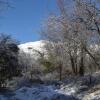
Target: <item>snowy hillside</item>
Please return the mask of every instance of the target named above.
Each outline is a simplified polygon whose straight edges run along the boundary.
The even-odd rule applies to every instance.
[[[42,40],[38,41],[32,42],[29,42],[22,44],[19,45],[20,50],[26,53],[33,53],[34,49],[35,50],[43,52],[44,50],[44,46],[46,41]]]

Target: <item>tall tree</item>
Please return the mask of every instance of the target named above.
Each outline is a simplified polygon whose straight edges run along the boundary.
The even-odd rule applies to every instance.
[[[57,54],[61,60],[62,58],[62,54],[64,54],[68,57],[65,58],[69,58],[70,64],[71,64],[73,73],[76,74],[84,75],[86,67],[86,63],[87,55],[93,60],[96,66],[100,66],[99,65],[97,62],[94,54],[92,54],[95,50],[92,53],[91,50],[91,45],[100,43],[99,42],[99,36],[98,38],[99,32],[99,17],[100,19],[98,12],[99,14],[99,10],[96,10],[96,4],[94,8],[94,2],[86,0],[74,0],[72,4],[74,9],[72,9],[68,11],[67,4],[69,3],[65,0],[57,0],[57,3],[60,11],[60,15],[59,16],[55,15],[50,15],[50,16],[46,21],[45,25],[43,26],[45,27],[43,31],[42,32],[44,37],[49,41],[51,41],[54,48],[58,48],[57,50],[64,53],[59,53]],[[63,59],[63,61],[66,61],[67,59]],[[55,46],[56,43],[59,47]],[[90,13],[91,11],[91,15]],[[94,30],[96,31],[93,31]],[[64,55],[63,57],[64,58]]]

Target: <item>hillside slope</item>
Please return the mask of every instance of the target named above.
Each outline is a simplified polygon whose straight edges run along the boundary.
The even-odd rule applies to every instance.
[[[43,52],[44,50],[44,46],[46,41],[42,40],[38,41],[32,42],[26,42],[28,43],[21,44],[18,46],[20,50],[26,53],[33,53],[34,50],[37,50]]]

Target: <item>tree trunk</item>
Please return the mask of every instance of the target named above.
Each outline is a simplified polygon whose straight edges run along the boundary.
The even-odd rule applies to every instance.
[[[77,61],[77,57],[75,57],[74,61],[75,59],[75,74],[77,75],[78,74],[78,70]]]
[[[84,51],[82,46],[81,51],[81,57],[80,61],[79,74],[80,76],[84,76],[84,56],[83,58],[84,54]]]
[[[73,74],[76,74],[75,66],[74,59],[70,53],[69,56],[70,54],[70,59],[72,68]]]
[[[62,78],[62,64],[60,64],[59,67],[59,79],[61,82]]]
[[[84,68],[83,57],[81,57],[80,67],[79,70],[79,74],[80,76],[84,76]]]
[[[96,60],[94,56],[90,53],[88,49],[84,46],[83,49],[86,51],[84,52],[88,52],[87,53],[93,60],[98,67],[99,67],[99,65]]]

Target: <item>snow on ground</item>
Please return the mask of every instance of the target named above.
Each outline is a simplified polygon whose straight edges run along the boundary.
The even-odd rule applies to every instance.
[[[21,89],[18,89],[14,91],[11,92],[13,93],[9,93],[5,95],[5,94],[0,95],[0,100],[100,100],[100,73],[95,73],[92,78],[93,78],[93,82],[94,82],[93,86],[90,86],[83,82],[86,80],[89,80],[89,76],[87,75],[84,77],[80,77],[70,78],[72,77],[66,79],[66,82],[62,82],[60,86],[59,87],[53,84],[47,85],[48,84],[35,85],[28,87],[25,86],[20,88]],[[94,79],[95,79],[97,80],[94,81]]]
[[[12,93],[14,94],[11,94],[11,92],[9,96],[9,94],[7,95],[8,94],[4,95],[0,95],[0,100],[100,100],[100,91],[92,92],[94,93],[88,93],[86,90],[85,92],[83,91],[77,94],[78,91],[80,86],[78,88],[76,84],[76,86],[71,84],[71,85],[69,84],[67,85],[60,86],[62,87],[58,89],[56,88],[52,85],[48,86],[44,85],[38,85],[30,87],[23,87],[19,89]]]
[[[84,100],[100,100],[100,91],[96,91],[98,92],[91,93],[86,95],[83,99]]]
[[[57,92],[62,94],[71,95],[75,94],[75,93],[77,89],[77,88],[73,86],[71,88],[71,84],[65,86],[63,86],[59,89],[54,90],[57,91]]]
[[[32,87],[28,88],[30,87],[23,87],[20,89],[16,90],[14,95],[13,96],[5,97],[5,98],[2,96],[0,96],[0,100],[79,100],[77,99],[73,96],[71,95],[67,95],[59,93],[58,92],[57,90],[56,92],[53,86],[49,86],[39,85],[41,86]]]
[[[7,100],[4,96],[0,95],[0,100]]]

